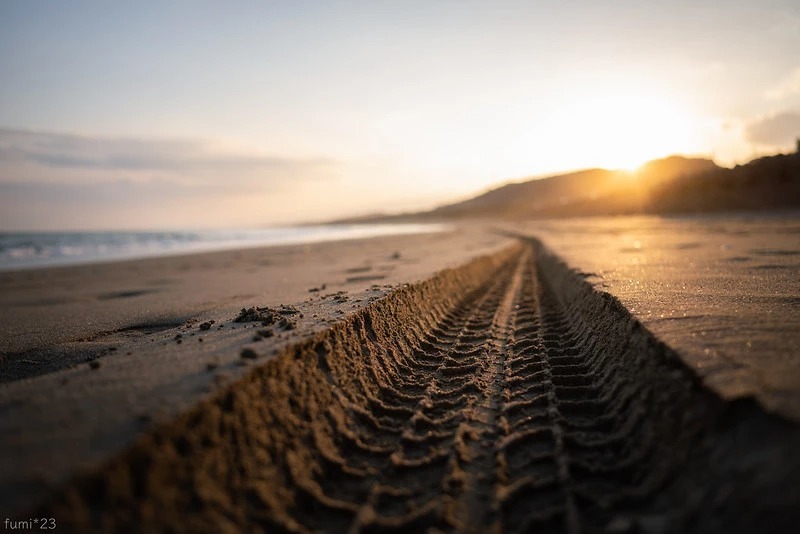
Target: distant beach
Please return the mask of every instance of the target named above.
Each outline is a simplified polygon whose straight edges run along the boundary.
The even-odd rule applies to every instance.
[[[439,232],[447,227],[441,224],[330,224],[247,229],[221,230],[139,231],[65,232],[34,232],[0,233],[0,271],[27,268],[79,264],[237,249],[267,246],[323,242],[382,236]]]

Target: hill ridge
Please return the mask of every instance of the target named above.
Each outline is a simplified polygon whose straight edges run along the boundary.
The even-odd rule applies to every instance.
[[[377,214],[334,221],[344,223],[443,221],[478,218],[525,219],[637,214],[667,214],[800,208],[800,153],[762,157],[733,168],[719,167],[711,159],[673,155],[647,162],[636,171],[611,170],[596,168],[568,172],[545,177],[504,183],[466,200],[443,205],[431,210],[393,215]]]

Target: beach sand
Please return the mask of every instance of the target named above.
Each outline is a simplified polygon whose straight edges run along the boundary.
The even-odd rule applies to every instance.
[[[800,215],[796,214],[754,214],[683,217],[605,217],[551,221],[509,226],[510,231],[536,237],[571,267],[581,272],[592,286],[615,297],[658,338],[678,352],[707,385],[726,398],[753,397],[769,409],[800,422],[800,262]]]
[[[307,317],[302,326],[318,327],[401,284],[418,281],[441,269],[456,266],[467,259],[503,246],[504,240],[484,230],[452,232],[258,248],[85,265],[0,272],[0,319],[2,323],[0,383],[56,370],[84,361],[89,357],[106,355],[109,348],[151,339],[154,334],[194,323],[234,316],[242,307],[305,303],[312,299],[316,322]],[[348,299],[347,305],[329,300],[320,298],[342,292]]]
[[[555,222],[549,228],[468,226],[446,233],[230,252],[1,274],[4,382],[0,387],[0,497],[9,513],[56,517],[65,530],[330,532],[405,531],[529,531],[681,532],[784,531],[799,521],[800,427],[791,420],[793,402],[775,404],[751,389],[733,390],[701,373],[678,336],[674,348],[654,334],[657,323],[628,309],[624,298],[594,282],[582,266],[627,254],[600,257],[588,237],[583,252],[558,245],[563,232]],[[757,363],[739,373],[760,373]]]
[[[494,252],[513,241],[482,229],[464,229],[452,232],[273,247],[89,265],[0,273],[1,370],[0,399],[0,501],[13,508],[19,503],[29,503],[64,481],[78,468],[94,468],[148,427],[176,416],[293,343],[325,329],[404,285],[426,279],[441,269],[455,267],[476,256]],[[258,322],[234,323],[242,308],[267,307],[279,309],[281,305],[293,306],[300,312],[286,316],[292,323],[291,331],[277,324],[266,328]],[[240,357],[246,347],[260,355],[256,360]],[[271,338],[257,334],[271,332]]]

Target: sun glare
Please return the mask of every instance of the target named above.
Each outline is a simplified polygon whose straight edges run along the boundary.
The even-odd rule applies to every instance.
[[[649,160],[675,153],[695,152],[697,148],[692,146],[693,130],[692,122],[689,116],[666,99],[639,93],[619,90],[571,96],[563,105],[562,112],[554,115],[551,127],[562,146],[573,152],[571,156],[579,158],[580,163],[633,171]]]

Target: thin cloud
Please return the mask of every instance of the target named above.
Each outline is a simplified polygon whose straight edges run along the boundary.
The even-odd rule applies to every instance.
[[[46,182],[67,181],[73,183],[85,181],[85,177],[97,175],[99,170],[110,182],[123,176],[127,179],[162,177],[170,177],[184,183],[201,183],[211,180],[223,178],[230,183],[240,181],[251,183],[255,180],[273,181],[288,178],[309,178],[318,176],[338,164],[334,160],[323,158],[300,159],[243,152],[222,151],[211,142],[199,140],[148,140],[129,138],[92,137],[69,134],[38,132],[0,128],[0,180],[7,183],[40,179]]]
[[[767,91],[766,94],[767,99],[772,100],[783,100],[800,94],[800,67],[798,67],[774,87]]]
[[[4,231],[205,228],[221,226],[253,227],[280,221],[296,221],[306,216],[303,203],[290,188],[274,188],[230,187],[227,183],[189,186],[172,181],[156,180],[146,182],[118,181],[91,184],[43,183],[0,183],[0,230]]]
[[[785,148],[793,146],[797,138],[800,138],[800,113],[794,112],[783,112],[747,124],[745,130],[745,138],[749,143],[776,148]]]
[[[195,140],[156,140],[95,137],[0,128],[0,230],[206,227],[238,225],[250,226],[283,220],[299,220],[308,211],[301,191],[336,187],[342,167],[337,161],[323,158],[296,158],[267,155],[252,151],[225,149],[209,141]]]

